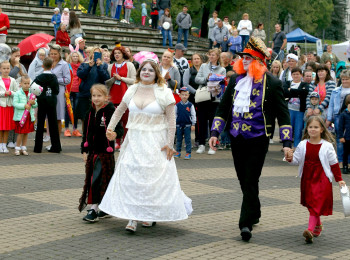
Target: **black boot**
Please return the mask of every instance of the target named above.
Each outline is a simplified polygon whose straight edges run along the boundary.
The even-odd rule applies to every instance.
[[[342,169],[342,173],[344,174],[348,174],[349,172],[349,170],[347,165],[344,165]]]

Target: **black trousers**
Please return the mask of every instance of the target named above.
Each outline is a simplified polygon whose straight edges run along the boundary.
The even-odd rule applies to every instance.
[[[35,137],[35,141],[34,152],[41,153],[43,144],[43,139],[44,125],[46,117],[48,118],[48,121],[50,133],[50,137],[52,146],[49,151],[59,153],[61,150],[61,145],[58,130],[56,109],[57,99],[55,103],[54,100],[38,100],[37,126],[37,129]]]
[[[157,29],[158,25],[158,15],[151,15],[152,23],[152,29]]]
[[[217,102],[208,101],[204,101],[204,102],[197,103],[197,115],[198,135],[198,139],[199,145],[205,145],[205,142],[208,137],[208,132],[212,125],[213,120],[219,103]]]
[[[251,230],[255,221],[261,217],[261,207],[259,197],[259,180],[269,144],[269,138],[265,135],[258,137],[249,139],[245,139],[240,135],[234,138],[231,134],[231,140],[232,154],[236,172],[241,188],[243,194],[243,198],[239,222],[239,228],[247,227]]]
[[[348,157],[350,153],[350,140],[346,140],[344,144],[343,142],[343,167],[348,165]]]

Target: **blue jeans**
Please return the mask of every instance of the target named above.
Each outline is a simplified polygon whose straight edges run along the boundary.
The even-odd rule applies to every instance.
[[[70,99],[73,111],[74,119],[74,129],[78,128],[77,127],[78,120],[75,116],[76,113],[75,112],[78,100],[78,92],[71,92],[70,95]],[[67,109],[66,107],[65,118],[65,128],[69,128],[70,118],[68,114]]]
[[[40,0],[40,6],[43,6],[44,4],[44,0]],[[49,0],[45,0],[46,2],[46,7],[49,7]]]
[[[244,50],[247,43],[248,43],[250,36],[248,35],[240,35],[242,39],[242,50]]]
[[[340,114],[338,115],[334,115],[334,124],[336,136],[336,140],[337,150],[338,161],[341,162],[343,161],[343,142],[342,144],[339,140],[339,131],[338,133],[339,127],[338,129],[339,124]]]
[[[183,135],[185,138],[186,150],[186,154],[187,153],[191,154],[191,148],[192,150],[191,141],[191,126],[183,126],[185,127],[176,126],[176,133],[177,137],[176,150],[177,152],[181,152],[182,143],[183,139]]]
[[[122,5],[117,5],[116,14],[115,12],[115,17],[114,18],[119,20],[120,18],[122,7]]]
[[[97,6],[98,0],[90,0],[88,8],[88,13],[91,14],[91,8],[92,10],[92,14],[95,15]]]
[[[158,10],[158,20],[160,20],[160,19],[164,13],[164,10]],[[158,27],[159,30],[162,30],[162,26],[160,24]]]
[[[107,17],[111,6],[111,0],[106,0],[106,10],[105,14]]]
[[[166,30],[162,28],[163,44],[163,46],[166,46],[166,42],[168,38],[169,44],[170,47],[174,46],[172,44],[172,35],[171,30]]]
[[[304,125],[303,116],[304,118],[304,112],[297,111],[291,110],[289,109],[290,116],[291,120],[291,124],[293,132],[294,138],[294,147],[297,147],[301,140],[302,136],[302,132]]]
[[[184,35],[184,45],[187,49],[187,44],[189,29],[185,29],[179,28],[178,31],[178,36],[177,43],[180,43],[182,39],[182,35]]]

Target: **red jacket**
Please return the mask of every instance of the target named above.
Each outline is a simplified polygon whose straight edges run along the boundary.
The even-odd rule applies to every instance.
[[[67,31],[63,32],[60,30],[58,30],[56,36],[56,44],[60,45],[61,47],[68,46],[69,46],[70,42],[70,39],[68,34]]]
[[[7,15],[3,13],[1,13],[0,16],[0,28],[3,28],[1,27],[6,26],[7,28],[6,30],[0,31],[0,34],[6,34],[6,35],[8,34],[7,29],[11,28],[10,27],[10,24],[9,19]]]

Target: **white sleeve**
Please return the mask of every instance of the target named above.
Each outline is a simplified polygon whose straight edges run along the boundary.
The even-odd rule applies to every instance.
[[[293,154],[293,158],[292,162],[289,163],[292,165],[298,165],[300,164],[302,160],[301,161],[302,157],[301,159],[303,153],[302,150],[301,146],[303,143],[302,141],[297,147],[294,153]]]
[[[196,123],[197,119],[196,118],[196,114],[194,105],[192,103],[191,110],[191,120],[193,127]]]

